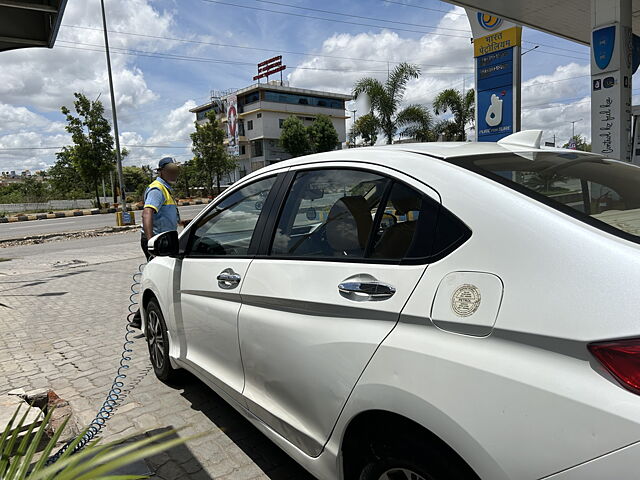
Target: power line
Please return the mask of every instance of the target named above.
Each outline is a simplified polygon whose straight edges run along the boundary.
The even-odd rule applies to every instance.
[[[290,12],[286,12],[252,6],[240,5],[228,2],[217,0],[200,0],[204,2],[212,3],[246,9],[262,11],[271,13],[275,13],[303,18],[307,18],[312,19],[330,22],[361,26],[371,27],[384,29],[389,27],[364,23],[320,17],[311,15],[307,15]],[[471,36],[451,35],[453,34],[427,32],[420,30],[416,30],[401,28],[394,28],[394,30],[415,33],[419,33],[424,35],[428,35],[452,37],[469,39]]]
[[[239,66],[248,66],[255,67],[255,63],[235,61],[205,57],[199,57],[158,52],[140,50],[117,47],[111,47],[112,50],[117,50],[112,53],[136,56],[174,60],[190,61],[202,63],[215,63]],[[294,69],[317,71],[324,71],[348,73],[386,73],[388,70],[373,70],[329,68],[294,66]],[[60,48],[69,48],[82,50],[102,52],[104,49],[102,45],[68,41],[64,40],[59,40],[56,42],[71,45],[59,45]],[[457,75],[468,72],[452,71],[431,71],[427,72],[432,75]],[[91,48],[81,48],[83,47],[93,47]],[[80,47],[75,46],[80,45]]]
[[[53,150],[62,149],[68,146],[46,146],[44,147],[0,147],[0,151],[12,151],[35,150]],[[191,146],[183,146],[161,145],[132,145],[128,144],[122,146],[129,148],[154,148],[177,149],[182,149],[191,148]]]
[[[346,60],[372,62],[387,64],[388,63],[399,64],[404,62],[415,63],[420,66],[429,67],[453,68],[447,65],[418,63],[418,61],[405,60],[399,61],[380,59],[363,58],[322,54],[318,53],[290,51],[279,49],[275,49],[252,46],[246,46],[234,44],[229,44],[181,38],[151,35],[134,32],[128,32],[117,30],[108,30],[109,33],[168,41],[205,45],[228,48],[233,48],[256,51],[294,55],[337,59]],[[63,27],[98,31],[102,31],[101,29],[92,27],[64,24]]]
[[[297,9],[328,14],[360,19],[405,25],[422,28],[437,29],[456,31],[467,33],[471,33],[470,29],[463,29],[451,28],[436,26],[403,22],[372,17],[363,16],[338,12],[307,7],[301,7],[296,5],[268,0],[253,0],[257,2],[281,6]]]
[[[277,10],[241,5],[236,4],[219,0],[200,0],[209,3],[213,3],[247,9],[263,11],[271,13],[277,13],[281,14],[326,21],[379,28],[388,28],[384,26],[345,21],[343,20],[331,19],[309,15],[298,14],[291,12],[285,12]],[[462,38],[470,38],[471,31],[465,30],[463,32],[469,32],[469,36],[454,35],[450,34],[428,32],[399,28],[395,28],[395,30],[416,33],[421,33],[425,35],[429,35],[444,36]],[[525,41],[522,43],[535,44],[549,48],[567,51],[573,53],[584,54],[578,51],[536,42]],[[273,3],[311,11],[319,11],[319,10],[311,8],[293,6],[291,5],[264,0],[255,0],[267,3]],[[335,15],[349,16],[338,12],[330,12]],[[439,28],[443,29],[443,27],[435,27],[425,26],[422,28]],[[545,53],[552,54],[550,51]]]
[[[452,15],[462,16],[466,16],[466,13],[459,13],[451,11],[441,10],[422,6],[409,4],[391,0],[381,0],[382,2],[392,4],[400,5],[402,6],[420,9],[438,12],[444,13]],[[576,50],[545,44],[537,42],[525,41],[523,39],[523,43],[535,45],[536,44],[540,45],[540,46],[559,50],[563,50],[568,52],[580,54],[584,54],[586,52],[581,52]],[[551,52],[545,52],[551,54]]]
[[[459,13],[451,11],[443,10],[427,7],[399,2],[400,1],[385,0],[381,0],[385,3],[395,4],[407,7],[411,7],[413,8],[431,11],[443,13],[454,15],[463,16],[467,14],[463,13]]]

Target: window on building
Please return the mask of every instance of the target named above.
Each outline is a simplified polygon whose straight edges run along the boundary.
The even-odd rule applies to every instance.
[[[245,105],[259,101],[259,92],[258,91],[247,94],[244,98],[243,104]]]
[[[272,102],[294,104],[315,106],[336,109],[344,109],[344,101],[342,100],[325,97],[308,96],[277,92],[273,91],[264,91],[264,100]]]
[[[245,155],[246,153],[246,147],[245,145],[241,145],[240,148],[240,155]]]
[[[205,119],[208,112],[212,110],[212,107],[196,112],[196,117],[197,121],[201,121]]]
[[[248,122],[247,120],[247,130],[253,130],[253,120],[249,120]]]
[[[263,147],[263,140],[256,140],[251,142],[251,156],[254,157],[263,156],[264,152]]]
[[[262,113],[257,113],[257,118],[261,118],[262,117]]]
[[[279,128],[283,128],[283,125],[285,121],[285,119],[279,119]]]
[[[305,117],[305,120],[308,121],[313,121],[316,119],[313,117]]]

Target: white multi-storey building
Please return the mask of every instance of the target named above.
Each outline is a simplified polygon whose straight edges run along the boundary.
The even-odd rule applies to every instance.
[[[283,85],[279,82],[270,82],[248,86],[239,90],[218,95],[212,95],[212,101],[189,110],[196,114],[196,122],[204,122],[209,111],[214,110],[226,127],[226,100],[234,94],[237,98],[239,145],[238,168],[230,177],[231,182],[253,171],[276,162],[290,158],[289,154],[278,144],[283,123],[289,116],[297,116],[306,125],[311,125],[317,115],[324,114],[330,118],[338,134],[340,145],[346,141],[346,117],[345,102],[353,98],[349,95],[296,88]]]

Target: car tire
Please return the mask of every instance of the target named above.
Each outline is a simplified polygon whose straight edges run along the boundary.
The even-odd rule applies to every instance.
[[[146,306],[145,311],[145,316],[146,326],[145,330],[150,359],[154,372],[158,379],[165,383],[169,383],[177,379],[177,370],[172,367],[169,358],[169,342],[166,324],[162,312],[156,299],[151,299]]]
[[[372,444],[372,452],[366,460],[357,480],[469,480],[478,478],[464,462],[454,454],[439,445],[417,439],[413,440],[396,442],[392,439]]]

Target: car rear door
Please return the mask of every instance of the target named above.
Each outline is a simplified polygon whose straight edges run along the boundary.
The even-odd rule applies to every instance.
[[[239,400],[244,384],[244,376],[239,346],[237,324],[240,307],[240,289],[259,240],[254,232],[260,232],[272,190],[278,182],[275,174],[258,179],[231,192],[199,218],[190,229],[185,255],[182,261],[180,279],[180,309],[183,328],[184,360],[230,395]]]
[[[244,396],[251,412],[310,456],[319,455],[351,390],[378,346],[394,327],[402,309],[425,270],[426,261],[403,262],[409,250],[423,250],[430,247],[439,207],[437,193],[407,176],[379,167],[372,169],[354,168],[352,164],[335,164],[331,167],[292,169],[290,193],[281,200],[280,216],[275,218],[273,239],[263,237],[262,254],[251,263],[242,285],[242,306],[239,318],[241,351],[245,372]]]

